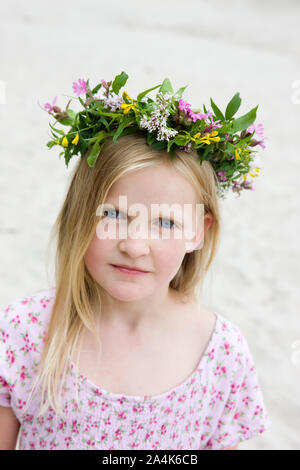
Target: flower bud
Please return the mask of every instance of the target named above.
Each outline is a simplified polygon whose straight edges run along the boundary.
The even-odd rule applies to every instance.
[[[258,141],[254,139],[253,139],[249,145],[251,147],[253,147],[259,144],[261,142],[259,141]]]

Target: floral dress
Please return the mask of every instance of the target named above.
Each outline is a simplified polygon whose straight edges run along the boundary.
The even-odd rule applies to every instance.
[[[231,447],[244,440],[253,438],[264,432],[272,423],[265,406],[253,359],[247,341],[237,326],[217,312],[217,320],[205,352],[193,373],[182,383],[168,391],[156,396],[136,396],[111,393],[95,385],[79,371],[73,362],[69,363],[66,386],[62,396],[64,416],[56,414],[51,405],[44,414],[38,417],[40,397],[35,395],[26,411],[24,410],[35,375],[35,369],[42,351],[55,297],[55,288],[40,291],[31,296],[13,301],[0,314],[0,406],[11,407],[20,424],[19,450],[101,449],[106,450],[130,449],[145,450],[220,450]],[[79,379],[76,395],[75,376]]]

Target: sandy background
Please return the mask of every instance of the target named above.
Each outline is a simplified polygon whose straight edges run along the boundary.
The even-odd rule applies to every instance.
[[[300,4],[296,1],[253,0],[220,2],[164,0],[118,2],[53,0],[49,2],[11,0],[1,4],[0,76],[2,95],[0,107],[0,195],[1,207],[0,230],[0,309],[4,308],[13,300],[52,286],[48,281],[46,271],[46,251],[50,230],[64,197],[69,171],[58,157],[59,147],[50,150],[46,147],[49,137],[49,116],[39,106],[59,95],[57,105],[64,107],[68,99],[64,95],[72,95],[72,82],[80,78],[89,79],[95,85],[102,78],[109,80],[124,69],[129,75],[126,89],[130,96],[170,78],[175,89],[189,84],[183,97],[195,107],[209,104],[210,96],[224,110],[227,103],[237,90],[243,99],[240,115],[258,104],[258,121],[264,123],[267,149],[260,153],[264,166],[260,177],[255,179],[256,191],[243,192],[239,200],[233,196],[221,203],[223,220],[222,242],[213,268],[207,279],[204,303],[237,324],[247,338],[255,360],[268,411],[274,424],[261,437],[240,443],[240,449],[300,449],[300,356],[299,281],[299,182],[300,160],[298,145],[300,106],[293,85],[300,77],[299,52],[299,26]]]

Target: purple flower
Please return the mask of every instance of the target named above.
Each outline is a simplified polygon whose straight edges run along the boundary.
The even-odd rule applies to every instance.
[[[257,144],[259,145],[263,148],[261,149],[265,149],[266,147],[264,143],[262,142],[264,141],[261,141]]]
[[[189,114],[191,104],[190,104],[186,102],[181,99],[180,98],[178,105],[179,109],[183,112],[188,115],[188,112]]]
[[[247,130],[248,133],[252,133],[254,132],[263,139],[264,138],[263,133],[263,125],[261,124],[257,124],[259,125],[252,124]]]
[[[222,181],[226,181],[227,179],[228,178],[224,176],[227,172],[225,169],[224,171],[220,171],[216,173],[218,174],[220,180]]]
[[[214,121],[212,115],[210,115],[209,118],[210,124],[211,122],[210,126],[212,126],[212,129],[219,128],[223,127],[221,126],[223,125],[218,123],[220,123],[220,120]]]
[[[86,82],[82,79],[79,78],[78,80],[78,84],[77,82],[73,82],[73,89],[74,93],[78,96],[87,92],[86,86]]]
[[[51,113],[53,111],[53,107],[55,104],[57,99],[57,95],[53,100],[52,105],[50,103],[46,103],[44,106],[44,109],[48,110],[48,113]]]
[[[179,109],[188,117],[194,122],[198,120],[204,119],[205,120],[209,119],[209,131],[206,132],[208,132],[213,129],[222,127],[222,125],[218,124],[221,120],[215,121],[217,122],[213,121],[212,115],[212,111],[209,110],[207,113],[195,113],[191,110],[190,106],[192,106],[190,104],[180,99],[178,105]]]
[[[246,132],[251,134],[254,132],[259,136],[261,140],[257,143],[264,149],[265,149],[265,145],[264,142],[265,138],[263,134],[264,131],[263,126],[261,123],[257,125],[253,124],[248,128]]]
[[[209,113],[211,112],[205,114],[201,113],[195,113],[191,110],[189,110],[189,115],[193,121],[194,123],[197,120],[203,119],[207,119],[210,115]]]

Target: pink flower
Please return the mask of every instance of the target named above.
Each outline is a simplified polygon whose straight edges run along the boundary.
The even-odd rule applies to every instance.
[[[190,110],[190,106],[192,105],[186,102],[181,99],[180,98],[178,105],[179,109],[185,113],[185,115],[186,113],[187,115]]]
[[[259,136],[261,140],[258,143],[264,150],[265,148],[264,140],[265,138],[263,134],[264,131],[263,126],[261,123],[256,125],[254,124],[252,124],[247,130],[247,132],[252,134],[254,132]]]
[[[52,105],[50,103],[46,103],[44,106],[44,109],[48,110],[48,113],[51,113],[53,111],[53,107],[55,104],[57,99],[57,95],[53,100]]]
[[[77,82],[73,82],[73,89],[74,93],[78,96],[87,92],[86,86],[86,82],[82,79],[79,78],[78,80],[78,84]]]
[[[264,138],[263,133],[263,125],[261,124],[256,124],[258,125],[252,124],[247,130],[247,132],[252,133],[255,131],[256,134],[262,138]]]
[[[194,113],[194,112],[190,110],[189,113],[189,115],[192,119],[194,123],[197,120],[203,119],[205,120],[209,118],[213,119],[212,118],[212,113],[213,112],[209,111],[206,113]]]
[[[211,129],[220,128],[222,127],[222,124],[219,124],[220,120],[214,121],[212,117],[212,115],[207,116],[209,117],[210,125]]]
[[[222,125],[218,124],[221,120],[215,121],[213,121],[212,115],[212,111],[209,110],[207,113],[194,113],[191,109],[191,104],[188,103],[180,99],[178,105],[179,109],[188,117],[194,122],[198,120],[203,119],[205,120],[210,119],[209,124],[209,128],[208,132],[213,129],[222,127]]]
[[[219,175],[219,179],[222,181],[226,181],[228,179],[226,178],[228,177],[224,176],[227,172],[227,170],[223,170],[225,171],[220,171],[216,173]]]

